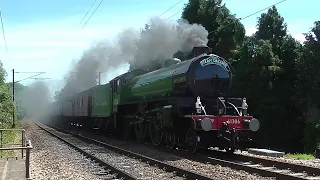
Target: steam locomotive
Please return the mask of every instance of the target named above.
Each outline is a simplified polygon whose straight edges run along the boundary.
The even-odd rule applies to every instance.
[[[68,98],[53,103],[51,114],[52,122],[57,125],[81,127],[90,130],[95,130],[110,135],[119,136],[125,139],[134,137],[139,142],[150,141],[154,146],[163,143],[169,148],[173,148],[177,146],[187,148],[191,153],[210,147],[217,147],[233,153],[235,149],[246,149],[246,143],[250,141],[250,133],[258,131],[260,125],[258,120],[248,115],[247,110],[248,106],[245,98],[228,98],[227,94],[231,87],[232,73],[228,64],[224,59],[212,53],[210,47],[195,47],[184,62],[176,58],[166,59],[163,68],[150,72],[140,69],[130,71],[113,79],[107,84],[95,86]]]

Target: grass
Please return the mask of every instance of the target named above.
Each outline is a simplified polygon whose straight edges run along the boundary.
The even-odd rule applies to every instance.
[[[3,131],[2,134],[2,138],[0,136],[0,141],[2,140],[2,147],[11,147],[11,146],[7,144],[21,144],[22,142],[21,131]],[[18,152],[17,151],[19,150],[12,151],[14,150],[7,150],[0,152],[0,153],[2,156],[2,158],[13,158],[17,156],[17,152],[19,155],[19,153],[21,150]],[[16,128],[20,128],[20,124],[19,121],[16,125]]]
[[[314,160],[315,158],[315,156],[311,154],[287,154],[284,156],[291,159],[304,160]]]

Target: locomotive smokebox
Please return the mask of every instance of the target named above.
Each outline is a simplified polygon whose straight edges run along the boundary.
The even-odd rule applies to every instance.
[[[197,46],[193,48],[191,52],[189,53],[188,58],[189,59],[196,57],[202,54],[206,53],[209,54],[207,53],[212,53],[212,49],[210,48],[206,45],[200,45],[202,46]]]

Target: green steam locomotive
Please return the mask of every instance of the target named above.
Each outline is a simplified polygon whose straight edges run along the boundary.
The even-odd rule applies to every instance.
[[[96,130],[102,133],[121,137],[125,139],[134,137],[139,142],[149,141],[154,145],[165,143],[167,147],[172,148],[176,146],[184,147],[193,153],[201,149],[211,147],[217,147],[232,152],[237,149],[242,149],[246,148],[245,142],[250,141],[250,132],[256,132],[260,125],[258,120],[247,114],[247,104],[245,98],[228,98],[227,94],[231,87],[232,73],[229,66],[224,59],[212,53],[209,47],[195,47],[184,62],[174,58],[166,60],[163,68],[149,72],[141,69],[130,71],[113,79],[108,84],[98,85],[61,101],[57,101],[52,104],[51,121],[57,125],[81,127],[90,130]]]

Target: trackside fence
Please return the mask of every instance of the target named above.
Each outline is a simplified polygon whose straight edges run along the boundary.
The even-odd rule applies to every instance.
[[[3,152],[14,151],[20,151],[21,149],[21,158],[23,159],[25,157],[26,178],[30,178],[30,152],[32,148],[33,148],[30,140],[26,140],[25,134],[25,130],[23,129],[0,129],[0,147],[1,145],[0,151],[0,155],[2,159],[4,156]],[[14,136],[13,143],[11,143],[5,142],[9,140],[7,140],[6,134],[13,134]],[[21,132],[21,136],[17,136],[16,132],[17,133]],[[16,141],[15,143],[16,137],[21,137],[19,138],[18,139],[18,144]],[[10,147],[3,147],[5,146],[12,146]],[[25,155],[24,157],[24,150],[25,151]]]

